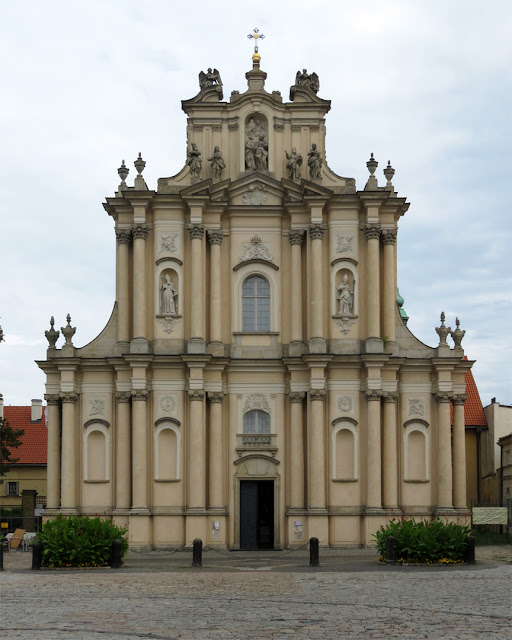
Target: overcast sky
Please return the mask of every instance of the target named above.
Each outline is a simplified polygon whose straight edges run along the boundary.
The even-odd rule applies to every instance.
[[[298,68],[317,72],[320,78],[320,96],[333,102],[327,118],[327,162],[337,174],[354,178],[360,190],[369,176],[365,164],[372,151],[379,162],[378,181],[389,158],[396,172],[393,182],[400,196],[406,196],[412,206],[401,221],[398,239],[398,282],[413,333],[423,342],[436,347],[440,312],[444,310],[453,329],[457,315],[466,334],[462,344],[469,359],[476,359],[473,371],[484,406],[494,397],[503,404],[512,404],[512,234],[510,189],[512,162],[512,4],[510,0],[481,2],[444,1],[315,1],[205,2],[62,0],[11,2],[0,0],[2,18],[0,104],[0,262],[1,284],[0,321],[6,336],[0,347],[0,389],[6,404],[23,405],[44,394],[44,376],[33,361],[46,358],[45,331],[53,314],[60,330],[69,311],[76,330],[74,346],[83,346],[99,333],[110,316],[115,296],[115,239],[112,220],[101,207],[106,196],[113,196],[119,181],[116,171],[123,157],[131,170],[127,184],[133,184],[133,162],[140,150],[147,164],[144,174],[149,187],[156,189],[157,178],[176,174],[184,164],[186,119],[179,102],[198,93],[198,72],[214,66],[221,72],[226,100],[234,89],[245,91],[252,50],[247,34],[256,26],[267,36],[260,47],[262,69],[268,73],[267,90],[280,90],[286,100]]]

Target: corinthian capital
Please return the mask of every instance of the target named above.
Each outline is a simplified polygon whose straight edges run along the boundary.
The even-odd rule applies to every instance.
[[[396,403],[398,396],[399,395],[395,392],[384,392],[382,396],[384,402],[389,403]]]
[[[197,389],[193,389],[188,391],[188,394],[191,401],[197,400],[198,401],[202,401],[204,398],[205,394],[204,390]]]
[[[61,399],[63,403],[74,403],[77,401],[78,397],[79,396],[75,393],[71,392],[64,392],[60,394]]]
[[[369,389],[365,391],[365,396],[368,401],[380,401],[383,396],[384,395],[382,390],[374,389]]]
[[[290,230],[289,235],[289,241],[291,245],[302,245],[303,243],[304,238],[305,234],[305,230]]]
[[[57,405],[59,404],[60,398],[59,394],[45,394],[44,397],[48,405]]]
[[[372,239],[376,239],[378,240],[381,234],[381,231],[380,224],[374,223],[369,223],[365,225],[365,233],[366,237],[368,240]]]
[[[131,237],[132,233],[130,229],[122,229],[120,230],[116,230],[116,238],[117,242],[119,245],[124,244],[129,244],[131,240]]]
[[[118,403],[126,403],[130,401],[132,396],[132,392],[126,391],[128,392],[117,392],[115,393],[115,397]]]
[[[467,400],[467,394],[456,394],[452,396],[452,401],[454,405],[464,405],[466,400]]]
[[[381,240],[382,238],[383,245],[394,245],[396,241],[397,234],[395,230],[389,230],[387,229],[382,231],[381,236]]]
[[[223,233],[221,229],[214,229],[210,230],[207,230],[207,234],[210,244],[216,244],[221,245],[222,243],[223,237]]]
[[[224,394],[221,392],[209,392],[208,395],[208,400],[212,403],[222,403]]]
[[[148,399],[149,395],[149,391],[144,389],[135,389],[131,391],[132,400],[137,401],[145,401]]]
[[[325,390],[323,389],[311,389],[309,392],[309,397],[311,401],[325,401],[327,395]]]
[[[451,402],[454,396],[451,392],[438,392],[435,394],[435,398],[437,402],[442,403],[447,402]]]
[[[319,239],[323,239],[326,229],[326,225],[322,223],[313,223],[309,225],[309,233],[312,240]]]
[[[134,240],[135,239],[146,239],[147,237],[148,232],[148,228],[146,224],[137,224],[132,227],[132,232]]]
[[[191,239],[202,239],[202,238],[204,234],[204,225],[202,224],[190,224],[187,228],[188,231]]]
[[[290,392],[289,396],[290,398],[290,402],[293,403],[300,403],[304,400],[305,394],[306,393],[300,392]]]

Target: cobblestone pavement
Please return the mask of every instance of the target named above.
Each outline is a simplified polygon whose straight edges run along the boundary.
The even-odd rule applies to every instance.
[[[35,640],[118,640],[145,639],[149,640],[258,638],[363,639],[457,639],[512,640],[512,619],[510,587],[512,548],[477,548],[477,565],[451,568],[425,567],[390,567],[377,564],[374,551],[362,550],[321,551],[321,567],[308,568],[306,552],[250,554],[204,552],[203,569],[191,569],[191,553],[165,553],[131,554],[122,570],[51,570],[31,571],[31,553],[9,552],[5,558],[5,571],[0,576],[0,638]]]

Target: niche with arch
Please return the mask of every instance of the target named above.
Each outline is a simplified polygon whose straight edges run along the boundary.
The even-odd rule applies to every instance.
[[[244,129],[245,133],[244,146],[244,166],[246,171],[256,170],[261,171],[268,171],[269,165],[269,150],[268,121],[266,117],[260,113],[251,113],[246,117]]]
[[[356,289],[356,274],[349,266],[339,266],[334,275],[334,289],[333,312],[333,317],[340,318],[346,317],[351,318],[357,317],[358,313],[358,305]]]
[[[172,418],[162,418],[155,423],[154,442],[154,477],[155,481],[164,482],[173,482],[181,480],[181,434],[179,421]]]
[[[158,307],[157,316],[170,316],[179,317],[180,313],[181,303],[179,291],[179,276],[177,271],[171,267],[166,267],[161,271],[159,276],[158,299],[157,303]]]
[[[84,478],[84,482],[110,482],[110,477],[109,461],[110,455],[110,442],[109,423],[106,421],[88,421],[84,426],[85,429],[83,434]]]
[[[332,453],[332,480],[340,482],[356,482],[359,478],[359,449],[357,425],[357,421],[350,418],[339,418],[333,421],[332,441],[331,445]]]
[[[403,435],[403,454],[404,482],[428,482],[430,478],[429,459],[429,455],[430,441],[427,422],[418,420],[414,421],[409,421],[404,424],[405,429]]]

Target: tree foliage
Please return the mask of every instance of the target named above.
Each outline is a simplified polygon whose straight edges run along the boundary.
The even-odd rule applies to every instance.
[[[13,428],[4,418],[0,418],[0,476],[5,476],[11,465],[16,463],[19,459],[14,456],[13,450],[20,446],[22,442],[21,438],[24,434],[24,430]]]

